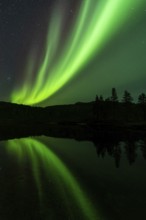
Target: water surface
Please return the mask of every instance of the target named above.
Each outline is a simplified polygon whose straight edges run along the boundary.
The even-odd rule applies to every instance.
[[[1,191],[0,202],[0,219],[4,220],[15,219],[27,220],[32,219],[36,220],[61,219],[74,219],[127,220],[131,219],[135,220],[144,218],[146,215],[145,202],[146,204],[146,192],[145,188],[146,184],[146,151],[145,142],[141,140],[136,142],[122,141],[118,143],[98,142],[94,143],[87,141],[83,141],[79,142],[72,139],[51,138],[45,137],[37,137],[17,139],[0,142],[0,187]]]

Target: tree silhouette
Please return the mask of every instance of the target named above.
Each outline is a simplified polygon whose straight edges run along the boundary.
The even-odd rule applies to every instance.
[[[146,104],[146,95],[143,93],[139,95],[138,99],[138,103],[141,104]]]
[[[97,94],[96,97],[95,101],[98,102],[99,100],[99,98]]]
[[[117,102],[118,100],[117,92],[115,88],[112,88],[112,92],[111,101],[113,102]]]
[[[133,97],[132,97],[130,92],[126,90],[124,92],[121,100],[119,100],[116,89],[114,86],[111,91],[111,95],[106,98],[103,98],[102,94],[98,96],[97,94],[93,105],[93,120],[95,119],[96,123],[98,121],[106,121],[111,122],[109,121],[114,121],[114,123],[124,120],[126,122],[140,122],[144,121],[145,124],[146,120],[146,93],[141,93],[138,97],[138,102],[136,103],[133,102]]]
[[[132,103],[133,99],[130,93],[126,90],[125,89],[123,97],[122,102],[126,104]]]
[[[100,101],[104,101],[103,96],[101,94],[99,98]]]

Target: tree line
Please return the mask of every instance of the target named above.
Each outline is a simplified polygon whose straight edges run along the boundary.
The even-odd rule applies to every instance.
[[[134,100],[130,92],[126,90],[124,92],[121,101],[118,97],[117,92],[115,88],[112,88],[111,95],[111,96],[105,99],[104,99],[102,95],[98,96],[97,94],[93,107],[93,112],[96,121],[105,121],[112,120],[130,122],[145,122],[146,124],[146,94],[144,93],[139,94],[138,98],[137,103],[134,103]]]
[[[120,102],[119,98],[118,97],[117,92],[115,88],[112,88],[111,95],[111,96],[105,99],[104,99],[102,95],[98,96],[97,94],[96,96],[96,102],[101,101],[116,102]],[[132,96],[129,91],[125,90],[123,96],[121,100],[122,103],[128,104],[133,103],[133,99],[134,100]],[[141,104],[146,104],[146,95],[145,93],[141,93],[138,97],[138,103]]]

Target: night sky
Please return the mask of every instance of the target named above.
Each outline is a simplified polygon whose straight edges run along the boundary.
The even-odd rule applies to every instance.
[[[80,101],[88,102],[95,99],[96,94],[102,94],[105,98],[110,96],[112,86],[116,88],[120,99],[124,90],[127,89],[132,95],[136,99],[139,93],[146,92],[146,0],[45,0],[0,0],[0,100],[39,106],[73,103]]]

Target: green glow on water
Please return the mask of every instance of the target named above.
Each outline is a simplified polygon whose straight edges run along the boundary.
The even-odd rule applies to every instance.
[[[40,209],[44,210],[44,199],[46,195],[45,190],[44,192],[41,176],[41,168],[47,177],[52,179],[58,194],[60,194],[63,199],[65,206],[64,211],[69,213],[69,215],[73,218],[74,216],[72,203],[74,203],[78,209],[81,217],[85,219],[90,219],[95,220],[101,219],[99,215],[95,210],[95,209],[89,198],[87,197],[86,193],[82,190],[77,181],[73,175],[59,157],[40,141],[33,138],[24,138],[26,139],[10,140],[8,142],[7,149],[10,154],[17,157],[20,165],[24,163],[25,159],[28,158],[31,165],[34,178],[37,187],[40,200]],[[50,214],[48,209],[48,218]],[[44,211],[47,212],[47,210]]]

